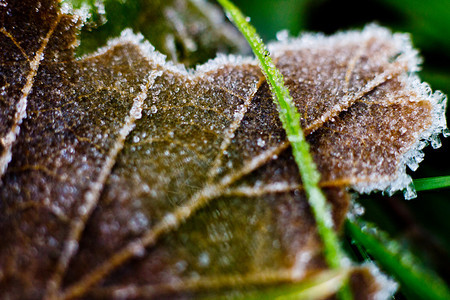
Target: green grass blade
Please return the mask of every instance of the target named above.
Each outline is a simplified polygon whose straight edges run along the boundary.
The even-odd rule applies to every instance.
[[[439,300],[450,299],[450,292],[447,286],[440,278],[419,266],[418,262],[409,254],[399,249],[402,248],[394,241],[388,239],[387,235],[369,224],[364,224],[354,223],[353,221],[347,220],[345,224],[345,231],[356,243],[362,245],[365,249],[383,269],[400,282],[401,288],[406,294],[415,296],[421,299],[434,299]]]
[[[246,38],[259,61],[262,70],[273,93],[282,123],[292,147],[292,151],[300,172],[307,196],[313,212],[316,221],[319,234],[323,241],[325,248],[325,256],[328,264],[333,268],[337,268],[341,265],[341,261],[343,254],[336,234],[333,229],[333,224],[331,216],[331,212],[326,200],[325,196],[318,186],[320,176],[309,152],[309,148],[299,122],[300,116],[295,106],[287,88],[285,87],[283,78],[281,74],[274,64],[264,44],[254,28],[249,24],[244,16],[237,7],[227,0],[219,0],[231,21],[233,22]]]
[[[435,177],[419,179],[415,179],[414,182],[413,180],[416,191],[422,191],[431,190],[450,187],[450,176],[443,176],[439,177]]]

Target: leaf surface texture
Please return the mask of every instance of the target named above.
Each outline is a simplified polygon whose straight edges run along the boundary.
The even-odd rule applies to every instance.
[[[2,297],[23,298],[213,296],[304,280],[327,269],[322,254],[322,249],[295,164],[268,87],[255,60],[222,55],[191,71],[170,63],[139,36],[127,31],[94,54],[76,60],[74,56],[76,39],[82,20],[75,15],[61,12],[58,2],[40,1],[7,2],[1,12],[1,85],[0,125],[2,173],[0,192],[0,288]],[[333,209],[334,224],[337,230],[345,218],[349,201],[348,186],[364,192],[375,190],[399,191],[409,183],[404,164],[414,166],[427,139],[434,139],[445,127],[443,97],[430,91],[414,74],[418,60],[406,37],[375,26],[368,26],[364,30],[341,33],[334,36],[306,35],[298,39],[271,44],[271,52],[284,76],[301,116],[301,123],[322,176],[321,184]],[[371,298],[380,287],[368,270],[353,272],[352,282],[357,298]]]

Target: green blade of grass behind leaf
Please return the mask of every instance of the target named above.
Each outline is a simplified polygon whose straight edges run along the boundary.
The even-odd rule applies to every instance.
[[[439,300],[450,299],[450,291],[444,282],[435,275],[424,269],[408,254],[400,250],[399,245],[393,241],[388,239],[386,234],[368,224],[364,224],[354,223],[353,221],[347,220],[345,224],[345,232],[357,243],[363,246],[365,251],[370,254],[381,267],[400,282],[402,291],[406,294],[423,299],[434,299]]]
[[[431,190],[450,187],[450,176],[442,176],[440,177],[433,177],[429,178],[417,179],[414,180],[414,184],[416,191],[422,191]]]

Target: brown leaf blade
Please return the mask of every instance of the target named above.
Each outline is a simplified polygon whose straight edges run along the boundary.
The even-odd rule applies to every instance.
[[[2,176],[11,158],[11,149],[20,130],[20,125],[26,114],[27,98],[32,88],[37,71],[45,52],[52,52],[47,50],[47,45],[55,30],[61,22],[66,24],[68,20],[61,20],[57,6],[51,1],[45,1],[42,6],[41,14],[33,14],[33,6],[28,6],[24,3],[17,5],[2,5],[1,12],[1,26],[0,33],[3,52],[1,57],[2,75],[1,90],[2,88],[0,140],[0,173]],[[58,41],[62,47],[66,46],[63,41]],[[27,22],[30,16],[32,22]],[[26,22],[27,26],[21,26]]]
[[[61,269],[76,249],[76,239],[83,227],[83,223],[89,213],[89,206],[94,205],[126,136],[132,128],[133,119],[138,117],[141,103],[136,106],[133,101],[146,96],[139,94],[151,66],[133,58],[143,58],[137,46],[123,44],[80,62],[73,60],[72,46],[78,25],[78,18],[60,13],[56,3],[44,3],[50,7],[51,13],[45,10],[28,12],[46,20],[53,16],[48,32],[42,31],[22,33],[26,42],[31,43],[27,36],[39,37],[47,43],[36,51],[36,56],[43,55],[44,59],[38,61],[37,69],[25,75],[31,87],[21,95],[18,103],[25,98],[28,104],[24,108],[28,117],[24,119],[12,153],[13,159],[3,177],[1,193],[2,205],[2,244],[6,245],[2,257],[2,285],[14,282],[13,286],[5,290],[26,297],[39,297],[45,289],[46,282],[57,265],[58,257],[66,252],[68,257],[59,258]],[[6,10],[21,9],[20,3],[8,3]],[[14,77],[23,77],[14,66],[23,62],[11,63]],[[15,41],[21,38],[20,33],[13,32],[9,38]],[[7,62],[1,67],[10,67]],[[16,232],[7,229],[16,228]]]
[[[59,20],[39,31],[36,19],[22,42],[15,31],[2,29],[2,49],[16,49],[1,60],[2,75],[14,78],[3,85],[13,87],[0,120],[2,133],[14,132],[12,124],[19,99],[26,99],[26,111],[11,153],[12,159],[2,178],[0,209],[0,284],[2,296],[13,298],[59,298],[121,296],[138,297],[222,295],[231,289],[236,291],[307,279],[313,274],[326,270],[321,244],[302,187],[301,182],[267,85],[254,60],[222,56],[192,71],[167,63],[161,55],[128,31],[94,55],[75,61],[72,50],[79,19],[61,13],[54,2],[47,2],[53,10],[30,10],[38,19]],[[322,175],[322,184],[333,209],[334,224],[338,229],[345,217],[348,205],[348,185],[366,192],[376,189],[402,189],[407,183],[404,163],[413,165],[424,140],[433,138],[446,127],[443,115],[445,103],[439,94],[431,95],[425,86],[407,73],[416,71],[418,61],[405,38],[370,25],[361,32],[342,33],[334,37],[306,36],[298,40],[274,44],[271,51],[285,77],[302,117],[300,121],[308,134],[312,151]],[[371,274],[354,285],[361,298],[374,296],[379,289]],[[26,57],[35,57],[40,48],[45,58],[35,68]],[[21,3],[7,3],[7,8],[14,7],[23,14]],[[22,92],[27,81],[33,82],[28,92]],[[24,22],[17,12],[17,27]],[[27,43],[34,45],[23,49],[16,46]],[[36,8],[37,4],[32,1],[27,5]]]

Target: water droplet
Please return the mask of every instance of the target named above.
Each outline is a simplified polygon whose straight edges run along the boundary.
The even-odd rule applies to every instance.
[[[264,147],[265,145],[265,141],[263,139],[259,138],[257,140],[257,145],[260,147]]]
[[[182,272],[187,269],[188,263],[186,261],[182,260],[180,261],[178,261],[175,265],[176,270],[181,273]]]
[[[162,222],[167,224],[168,225],[175,225],[177,223],[177,219],[176,219],[175,215],[174,215],[170,213],[168,214],[166,214],[162,221]]]
[[[209,266],[210,262],[210,258],[208,253],[206,252],[202,252],[198,258],[199,265],[202,267],[206,267]]]
[[[145,252],[145,247],[140,242],[136,242],[130,245],[130,249],[135,256],[140,257],[144,256],[146,251]]]

